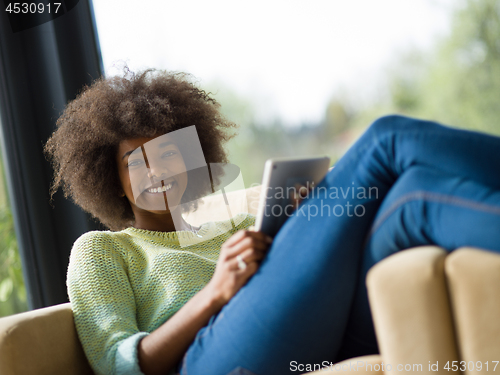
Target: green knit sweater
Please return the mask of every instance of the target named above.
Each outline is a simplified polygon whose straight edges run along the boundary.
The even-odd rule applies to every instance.
[[[71,302],[78,335],[91,366],[96,374],[142,374],[138,365],[137,346],[139,340],[159,327],[174,314],[192,297],[205,286],[212,277],[222,244],[236,231],[253,225],[254,216],[242,213],[233,220],[237,225],[233,228],[230,221],[203,224],[197,235],[191,232],[158,232],[129,228],[119,232],[97,231],[86,233],[75,242],[71,254],[67,277],[68,294]]]

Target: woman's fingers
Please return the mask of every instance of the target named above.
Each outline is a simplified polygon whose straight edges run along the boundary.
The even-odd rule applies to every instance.
[[[225,247],[229,247],[236,243],[242,239],[245,238],[246,234],[246,231],[242,230],[240,230],[233,235],[227,240],[226,240],[222,246]]]
[[[222,246],[231,246],[235,244],[245,238],[249,237],[257,239],[261,239],[267,241],[272,241],[272,239],[268,236],[261,232],[244,230],[240,230],[233,235],[227,240],[225,242]]]
[[[228,259],[232,258],[236,256],[244,251],[248,249],[254,249],[262,252],[266,252],[272,242],[273,241],[266,236],[260,233],[261,234],[257,236],[248,235],[241,238],[238,242],[228,245],[224,244],[222,248],[223,253],[220,254],[224,256]],[[252,232],[254,233],[258,233],[260,232]]]
[[[259,266],[258,262],[254,262],[256,261],[248,263],[247,263],[246,267],[238,269],[238,271],[237,271],[246,281],[254,274],[255,274],[259,267]]]
[[[222,245],[222,249],[225,250],[231,249],[236,246],[242,243],[248,245],[252,243],[257,243],[268,244],[268,245],[272,243],[272,240],[273,239],[261,232],[247,231],[239,231],[232,236]]]
[[[232,236],[229,240],[224,243],[221,249],[221,260],[227,263],[228,268],[236,271],[239,275],[250,275],[254,273],[258,267],[258,265],[265,255],[272,241],[270,237],[261,232],[241,231]],[[247,268],[251,265],[250,269]]]
[[[261,260],[264,258],[268,248],[272,241],[269,237],[260,232],[240,231],[236,233],[222,245],[219,259],[214,274],[210,283],[215,294],[215,298],[219,301],[225,301],[226,304],[237,292],[252,276],[258,269]]]
[[[253,249],[247,249],[234,257],[233,261],[234,269],[239,268],[237,269],[243,270],[250,264],[253,262],[259,263],[265,256],[266,252]]]

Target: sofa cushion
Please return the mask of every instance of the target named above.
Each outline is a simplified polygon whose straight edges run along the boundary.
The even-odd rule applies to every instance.
[[[0,319],[0,375],[89,375],[93,373],[87,361],[77,335],[70,303],[58,305],[9,316]]]
[[[466,364],[464,374],[481,374],[495,371],[500,373],[500,257],[498,253],[469,248],[463,248],[455,251],[446,258],[445,269],[449,286],[451,303],[455,321],[457,338],[461,359]]]
[[[431,373],[450,373],[442,368],[447,361],[457,361],[458,357],[444,270],[444,262],[447,254],[443,249],[428,246],[399,252],[376,264],[368,273],[367,282],[370,303],[381,356],[386,364],[392,367],[391,373],[425,372],[430,374],[429,365],[438,364],[438,370]]]

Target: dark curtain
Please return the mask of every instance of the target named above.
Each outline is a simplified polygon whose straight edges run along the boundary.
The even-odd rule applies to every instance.
[[[55,128],[55,122],[67,103],[74,98],[84,85],[101,76],[103,69],[91,0],[71,1],[63,4],[66,13],[48,22],[15,32],[5,11],[0,12],[0,107],[2,151],[10,197],[28,297],[29,309],[44,307],[68,301],[65,282],[70,250],[75,239],[88,230],[98,229],[98,225],[76,206],[63,198],[61,192],[56,193],[52,207],[49,201],[49,188],[52,177],[52,171],[42,152],[43,146]],[[32,16],[30,22],[36,21],[36,15]]]

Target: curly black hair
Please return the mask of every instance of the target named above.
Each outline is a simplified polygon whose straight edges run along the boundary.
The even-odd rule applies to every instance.
[[[226,120],[219,112],[219,104],[206,92],[197,87],[191,76],[185,73],[176,73],[151,69],[135,74],[126,69],[124,75],[98,79],[90,86],[85,87],[75,100],[71,101],[57,121],[57,128],[46,143],[44,150],[48,158],[52,163],[55,173],[50,192],[52,197],[61,186],[65,195],[111,230],[120,230],[134,224],[134,216],[129,202],[126,197],[120,197],[118,193],[121,189],[116,160],[119,143],[124,140],[142,137],[154,137],[187,127],[195,125],[204,155],[207,163],[227,163],[227,157],[222,145],[234,135],[230,130],[235,124]],[[197,186],[190,181],[188,188],[198,190],[185,193],[191,200],[206,193],[206,187]]]

